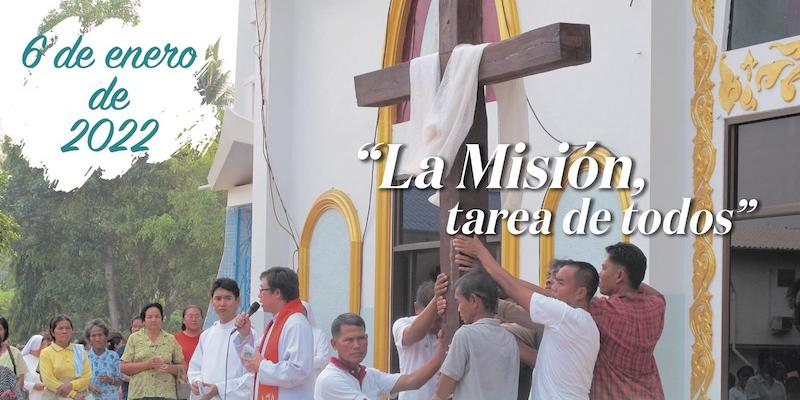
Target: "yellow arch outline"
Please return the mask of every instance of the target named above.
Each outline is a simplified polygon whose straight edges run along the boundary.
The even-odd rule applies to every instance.
[[[391,215],[392,209],[391,190],[376,189],[375,258],[375,304],[374,337],[372,341],[374,345],[373,366],[378,369],[388,371],[389,342],[390,289],[389,284],[391,268]],[[384,47],[382,67],[386,68],[395,65],[401,60],[406,26],[412,0],[391,0],[389,10]],[[505,39],[520,34],[520,27],[516,4],[516,0],[495,0],[501,37]],[[519,252],[518,238],[510,234],[504,226],[502,234],[501,262],[513,275],[518,276]],[[388,106],[379,108],[378,129],[378,143],[392,143],[392,124],[395,119],[395,106]],[[377,162],[376,180],[379,184],[385,168],[385,156]]]
[[[549,270],[549,264],[554,254],[554,238],[552,233],[548,235],[540,235],[539,281],[540,285],[544,283],[547,277]],[[589,153],[585,153],[583,148],[575,149],[566,160],[565,169],[567,172],[571,165],[578,159],[585,156],[589,156],[597,161],[601,171],[605,165],[605,157],[615,157],[607,148],[596,144]],[[546,191],[542,204],[542,208],[550,211],[552,216],[555,217],[559,202],[564,189],[551,188]],[[631,203],[631,198],[629,189],[617,189],[619,199],[622,210],[627,209]],[[619,183],[621,167],[616,164],[612,176],[612,183],[615,188]],[[629,235],[623,235],[622,241],[629,242]],[[588,166],[584,164],[580,169],[581,172],[587,170]],[[566,187],[565,181],[562,186]]]
[[[314,229],[320,217],[328,210],[336,210],[342,213],[348,226],[348,234],[350,243],[349,311],[356,314],[360,313],[361,303],[362,242],[361,230],[358,216],[355,206],[347,194],[337,189],[330,189],[320,195],[312,206],[303,228],[299,250],[299,265],[298,274],[302,300],[308,300],[309,292],[309,251]]]

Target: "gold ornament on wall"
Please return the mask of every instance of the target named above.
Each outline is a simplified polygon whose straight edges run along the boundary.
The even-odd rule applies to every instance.
[[[694,94],[691,99],[690,108],[691,117],[695,130],[693,153],[693,191],[696,209],[713,210],[710,180],[715,167],[716,151],[713,142],[713,112],[714,98],[712,91],[714,84],[711,79],[711,73],[716,62],[717,48],[712,35],[714,23],[714,1],[702,0],[692,0],[692,13],[695,24],[693,51],[694,71]],[[689,312],[689,326],[694,339],[691,358],[690,395],[691,400],[708,400],[708,389],[714,376],[715,362],[712,352],[713,338],[711,295],[710,286],[716,272],[716,258],[713,251],[711,234],[695,237],[692,262],[693,266],[692,280],[693,300]],[[737,95],[731,72],[726,93]],[[743,92],[739,91],[739,97],[730,101],[734,103],[740,99]]]
[[[736,103],[741,97],[742,93],[742,85],[738,76],[737,77],[726,63],[726,54],[723,53],[720,58],[720,64],[719,68],[720,74],[720,79],[719,96],[721,105],[729,114]]]
[[[781,90],[782,98],[787,102],[793,101],[796,95],[796,83],[800,78],[800,66],[796,66],[784,79],[781,80]]]
[[[800,39],[789,43],[783,44],[776,42],[771,44],[769,48],[772,49],[776,49],[781,52],[785,56],[790,57],[796,60],[800,61]]]
[[[755,68],[758,64],[758,61],[754,59],[751,52],[748,49],[748,53],[740,67],[745,73],[747,81],[750,81],[752,78],[752,73]]]
[[[794,63],[789,60],[778,60],[759,68],[755,76],[756,86],[759,92],[762,91],[762,88],[770,89],[774,86],[784,69]]]
[[[778,51],[784,58],[775,59],[758,67],[760,63],[749,50],[739,68],[744,74],[746,82],[742,83],[740,77],[726,63],[727,54],[723,53],[720,57],[719,65],[720,77],[719,100],[723,109],[730,114],[737,101],[744,110],[755,111],[759,105],[750,84],[755,84],[756,92],[773,89],[780,80],[781,98],[786,102],[792,102],[796,97],[796,86],[800,76],[800,64],[794,61],[800,61],[800,40],[787,43],[776,42],[769,45],[769,49]]]

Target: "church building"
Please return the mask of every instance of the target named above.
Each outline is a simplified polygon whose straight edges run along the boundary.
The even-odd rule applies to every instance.
[[[800,391],[800,326],[797,291],[800,286],[800,156],[800,1],[690,0],[686,1],[608,0],[483,0],[482,41],[492,43],[555,28],[562,43],[570,26],[585,27],[590,42],[575,45],[584,61],[542,70],[523,78],[528,125],[526,157],[565,157],[567,168],[583,156],[593,157],[601,167],[608,157],[631,157],[633,177],[646,181],[645,189],[554,188],[524,191],[519,209],[550,211],[554,220],[551,234],[512,234],[505,228],[486,238],[490,248],[510,273],[543,286],[549,261],[554,257],[584,260],[599,268],[608,245],[624,240],[640,246],[649,260],[645,281],[666,296],[665,328],[655,353],[667,399],[725,399],[738,369],[748,364],[756,371],[770,357],[785,367],[781,379],[789,396]],[[248,287],[243,304],[257,300],[259,274],[269,266],[289,266],[300,274],[302,297],[313,305],[317,325],[326,331],[335,316],[348,311],[360,314],[367,322],[370,350],[365,363],[384,370],[396,369],[397,362],[390,330],[393,320],[412,314],[415,288],[438,273],[441,253],[439,208],[429,200],[435,189],[379,190],[387,162],[358,159],[365,144],[397,142],[412,110],[406,98],[382,107],[360,107],[353,78],[440,51],[439,8],[453,0],[240,0],[234,105],[226,111],[218,150],[208,177],[210,189],[228,192],[225,262],[234,265],[238,281]],[[740,200],[757,199],[755,211],[732,213],[733,229],[728,235],[667,234],[664,229],[622,235],[623,209],[656,210],[660,216],[682,207],[684,198],[692,199],[691,210],[743,210]],[[566,235],[559,224],[570,210],[581,208],[583,198],[591,198],[593,208],[612,211],[611,229],[604,235]],[[485,85],[489,155],[498,142],[496,89]],[[501,192],[489,190],[488,209],[501,208]],[[562,141],[572,145],[566,153],[558,150]],[[583,146],[596,141],[590,152]]]

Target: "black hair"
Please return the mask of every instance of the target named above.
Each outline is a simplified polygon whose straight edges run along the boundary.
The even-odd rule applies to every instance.
[[[737,370],[736,375],[737,379],[739,377],[741,373],[747,370],[749,370],[751,376],[755,375],[755,371],[754,368],[748,365],[744,365]]]
[[[130,322],[130,327],[129,331],[132,332],[132,330],[133,322],[137,320],[144,322],[144,320],[143,316],[137,315],[133,317]]]
[[[48,331],[43,331],[38,334],[41,335],[43,339],[41,340],[46,341],[53,342],[53,338],[52,334]]]
[[[235,280],[228,278],[222,277],[224,278],[219,278],[214,281],[212,285],[211,292],[211,297],[213,297],[214,292],[220,288],[232,292],[237,299],[240,295],[240,290],[238,284]]]
[[[421,308],[425,307],[430,303],[434,296],[434,282],[427,280],[420,284],[416,291],[415,301],[415,305]]]
[[[201,316],[202,319],[203,315],[203,311],[199,306],[195,305],[189,305],[184,308],[182,312],[182,321],[185,317],[186,312],[191,309],[196,309],[200,312]],[[181,331],[187,330],[186,329],[185,323],[181,322]],[[213,295],[213,291],[212,289],[212,293]],[[238,297],[238,293],[236,296]]]
[[[276,290],[280,290],[282,299],[287,302],[297,299],[299,296],[299,280],[297,274],[291,269],[284,267],[273,267],[261,273],[260,280],[266,280],[269,287],[272,291]]]
[[[345,325],[351,326],[355,326],[360,327],[366,329],[365,321],[358,315],[351,313],[345,313],[336,317],[333,321],[331,325],[331,333],[334,338],[338,336],[341,332],[341,327]]]
[[[54,331],[56,327],[57,324],[62,321],[68,321],[70,325],[70,328],[74,330],[74,328],[73,324],[71,320],[67,315],[63,314],[59,314],[54,317],[50,322],[50,332],[49,332],[53,338],[55,338]]]
[[[109,335],[109,329],[106,323],[101,319],[93,319],[87,323],[84,331],[85,337],[88,341],[90,339],[91,329],[94,327],[100,327],[107,339]]]
[[[556,271],[565,265],[575,262],[573,260],[569,259],[557,259],[555,258],[550,261],[549,267],[549,271]]]
[[[609,260],[623,267],[628,277],[630,284],[633,289],[638,289],[645,275],[647,260],[643,252],[635,245],[630,243],[618,242],[618,243],[605,247]]]
[[[484,271],[473,271],[464,275],[456,281],[455,288],[460,294],[466,298],[472,295],[477,296],[482,302],[487,311],[491,313],[495,313],[497,309],[499,290],[498,286],[494,280]]]
[[[572,266],[576,268],[575,273],[575,280],[579,287],[584,287],[587,291],[587,301],[590,301],[597,291],[599,283],[599,275],[595,267],[591,263],[580,261],[573,261],[564,266]]]
[[[124,336],[119,332],[111,332],[108,339],[108,349],[112,351],[116,351],[115,349],[118,344],[124,340]]]
[[[0,315],[0,326],[2,326],[4,330],[4,333],[0,342],[2,342],[6,341],[9,337],[9,325],[7,319],[3,316]]]
[[[147,310],[151,308],[157,308],[161,314],[161,318],[162,322],[164,318],[163,306],[158,302],[154,302],[146,304],[141,310],[139,316],[142,321],[146,320],[145,319],[145,315]]]

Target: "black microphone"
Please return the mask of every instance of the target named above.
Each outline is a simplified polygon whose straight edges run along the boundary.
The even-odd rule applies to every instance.
[[[233,329],[229,336],[228,341],[226,345],[225,373],[224,372],[225,378],[225,386],[223,395],[223,399],[227,400],[228,366],[228,357],[229,353],[230,339],[233,335],[233,334],[239,332],[235,329]],[[248,310],[248,317],[252,317],[261,307],[261,305],[258,301],[254,301],[251,305]]]
[[[254,301],[251,305],[248,310],[247,315],[248,313],[248,317],[252,317],[261,307],[261,305],[258,301]],[[230,334],[231,336],[238,331],[234,328]]]
[[[261,307],[261,304],[257,301],[256,301],[252,303],[248,310],[248,317],[252,317]]]

